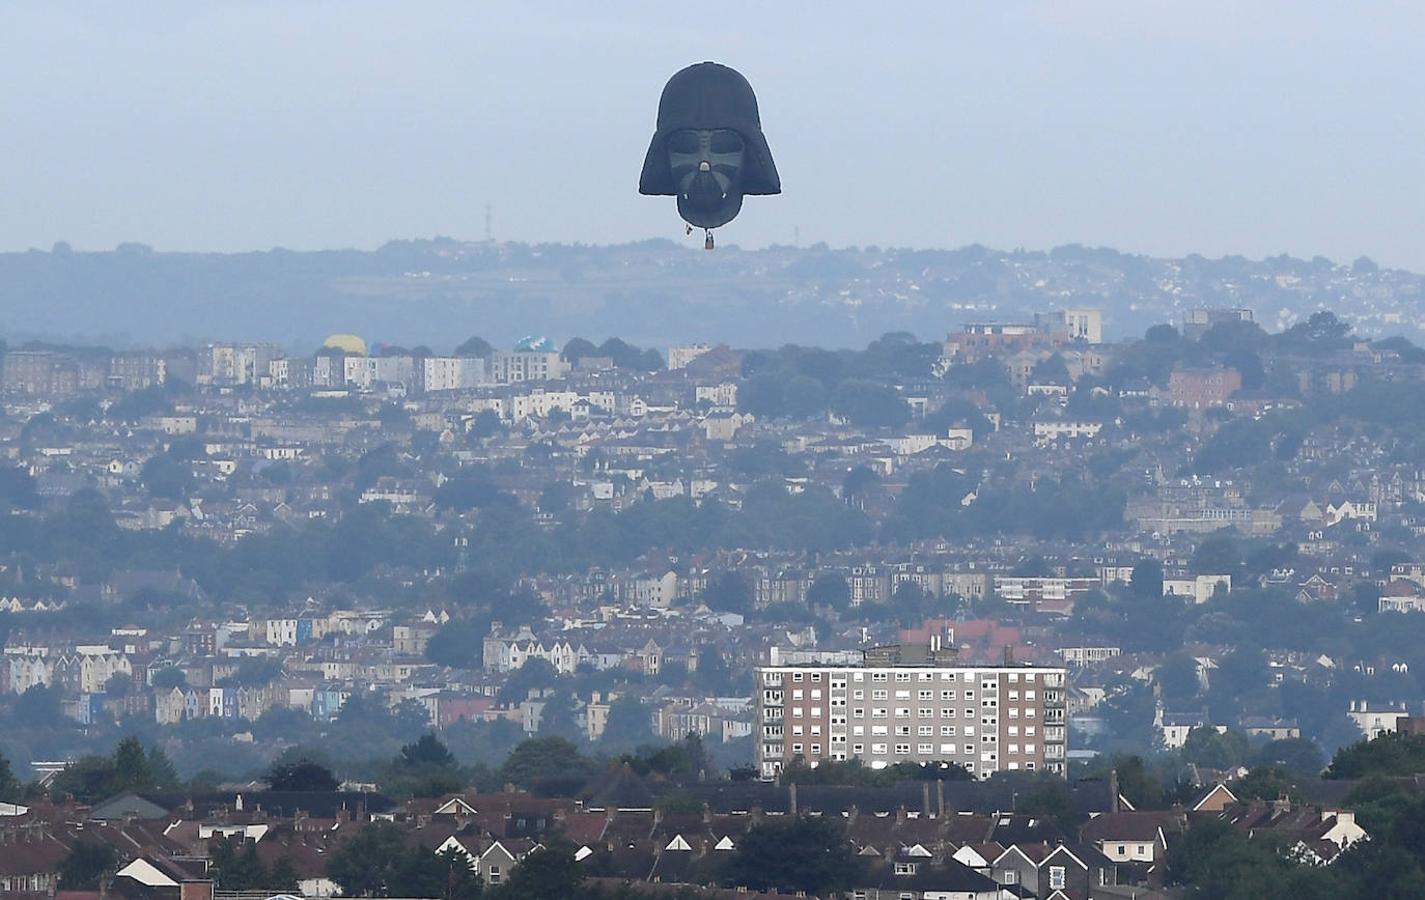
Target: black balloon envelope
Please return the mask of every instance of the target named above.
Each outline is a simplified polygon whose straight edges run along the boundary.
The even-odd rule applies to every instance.
[[[726,224],[739,214],[744,196],[780,194],[780,180],[761,126],[756,96],[749,82],[735,69],[705,61],[677,72],[664,87],[659,104],[656,130],[647,153],[640,182],[641,194],[676,196],[679,215],[692,226],[710,229]]]

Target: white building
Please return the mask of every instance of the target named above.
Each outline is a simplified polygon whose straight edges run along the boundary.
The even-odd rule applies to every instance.
[[[1205,603],[1213,597],[1219,586],[1226,592],[1231,592],[1232,581],[1229,573],[1219,575],[1202,575],[1179,577],[1165,577],[1163,581],[1163,597],[1173,596],[1190,600],[1196,604]]]
[[[498,351],[493,353],[490,362],[491,379],[497,384],[508,384],[529,381],[560,380],[568,375],[570,367],[558,351]]]
[[[477,357],[426,357],[420,361],[420,382],[425,392],[455,391],[472,389],[487,382],[485,360]]]
[[[1044,445],[1055,443],[1065,440],[1071,440],[1094,437],[1102,430],[1103,423],[1094,421],[1072,420],[1040,420],[1033,423],[1034,437],[1037,444]]]
[[[711,345],[704,343],[690,345],[672,346],[668,348],[667,365],[668,370],[678,370],[686,367],[695,359],[711,350]]]

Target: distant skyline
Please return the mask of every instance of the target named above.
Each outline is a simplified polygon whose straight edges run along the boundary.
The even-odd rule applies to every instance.
[[[1323,255],[1345,262],[1364,254],[1386,265],[1425,271],[1425,116],[1418,62],[1425,8],[1414,4],[1147,0],[866,5],[725,3],[710,8],[655,4],[302,3],[69,5],[18,0],[0,8],[0,251],[65,242],[87,251],[136,240],[166,250],[371,248],[396,237],[483,238],[487,202],[497,239],[605,244],[656,237],[686,240],[670,200],[637,195],[637,178],[663,82],[682,65],[710,58],[741,69],[759,93],[763,124],[783,179],[782,197],[752,197],[718,242],[754,247],[775,243],[947,247],[978,243],[1006,249],[1080,243],[1155,255]]]

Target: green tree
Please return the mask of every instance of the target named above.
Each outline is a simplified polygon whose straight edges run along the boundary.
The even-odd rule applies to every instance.
[[[754,592],[751,580],[747,575],[736,571],[721,571],[710,577],[702,595],[702,601],[711,609],[717,611],[747,613],[753,608]]]
[[[150,677],[150,684],[157,691],[170,691],[175,687],[183,688],[187,686],[186,674],[183,669],[176,666],[166,666],[153,672]]]
[[[637,697],[626,694],[611,702],[605,727],[600,739],[603,746],[611,748],[630,749],[651,742],[654,738],[651,726],[650,712]]]
[[[726,882],[732,886],[743,886],[756,890],[804,891],[810,894],[820,894],[849,888],[857,872],[857,866],[845,837],[844,826],[839,819],[821,818],[795,818],[785,822],[771,821],[751,827],[739,842],[728,865]]]
[[[1197,547],[1190,562],[1192,571],[1203,574],[1235,574],[1242,564],[1242,554],[1237,540],[1228,534],[1215,533],[1204,539]]]
[[[518,786],[533,789],[550,784],[567,783],[573,779],[581,783],[588,778],[591,770],[589,761],[579,753],[578,748],[564,737],[539,737],[524,741],[511,752],[500,769],[505,780]]]
[[[11,715],[11,720],[15,725],[23,727],[48,727],[62,722],[58,691],[50,686],[36,683],[29,688],[15,702]]]
[[[1163,587],[1164,573],[1162,564],[1157,559],[1146,558],[1141,560],[1133,567],[1129,585],[1132,592],[1135,596],[1146,599],[1160,599],[1163,595]]]
[[[1396,732],[1384,732],[1374,740],[1364,740],[1338,750],[1324,776],[1331,779],[1360,779],[1375,776],[1411,776],[1425,772],[1425,736],[1403,734]]]
[[[310,759],[300,758],[295,760],[281,761],[274,764],[265,777],[271,790],[278,791],[300,791],[323,792],[336,791],[340,785],[339,781],[328,768]]]
[[[542,737],[560,737],[573,742],[582,742],[584,735],[576,720],[576,701],[573,695],[563,690],[556,690],[553,694],[546,697],[541,713],[538,733]]]
[[[522,702],[528,697],[531,690],[545,690],[554,688],[558,683],[559,675],[554,666],[545,659],[529,658],[508,676],[497,696],[501,703],[512,704]]]
[[[1213,769],[1225,769],[1237,766],[1245,762],[1249,751],[1249,745],[1245,733],[1230,729],[1223,734],[1210,725],[1190,729],[1181,752],[1184,761]]]
[[[454,847],[435,854],[438,864],[437,871],[442,882],[438,896],[443,900],[472,900],[482,895],[483,883],[475,873],[470,858]]]
[[[59,888],[70,891],[97,890],[101,879],[115,870],[118,859],[112,846],[101,841],[81,840],[75,843],[59,869]]]
[[[327,875],[339,885],[346,896],[376,897],[390,896],[393,887],[399,883],[398,878],[407,856],[404,833],[392,822],[376,821],[368,824],[336,848],[327,860]]]
[[[425,652],[428,659],[436,664],[455,668],[473,669],[481,667],[483,656],[483,640],[489,630],[489,620],[482,616],[478,617],[454,618],[440,627],[427,643]]]
[[[885,427],[898,427],[909,421],[911,414],[910,408],[893,387],[859,379],[847,379],[838,386],[833,394],[831,404],[833,410],[854,425],[870,428]]]
[[[412,768],[430,766],[445,768],[454,768],[457,764],[455,758],[444,744],[432,732],[421,736],[417,741],[402,747],[400,755],[400,764]]]
[[[1325,764],[1321,748],[1313,741],[1307,738],[1286,738],[1267,742],[1254,753],[1255,765],[1279,768],[1297,775],[1315,777],[1320,774]]]
[[[1199,667],[1196,659],[1183,651],[1168,657],[1154,674],[1162,693],[1164,702],[1170,706],[1179,706],[1196,698],[1200,690]]]
[[[0,801],[13,802],[20,799],[24,788],[14,774],[9,760],[2,754],[0,754]]]
[[[833,572],[824,572],[817,575],[810,588],[807,595],[808,602],[815,606],[828,607],[839,611],[847,608],[850,604],[851,594],[849,583],[843,575]]]
[[[274,886],[269,884],[269,874],[258,855],[256,841],[235,837],[216,840],[210,846],[211,865],[216,871],[215,880],[223,891],[238,891],[261,890]]]
[[[151,788],[156,784],[153,773],[149,764],[148,755],[136,737],[127,737],[120,741],[115,750],[113,757],[113,771],[119,790],[135,790]]]
[[[1298,794],[1295,782],[1287,772],[1279,768],[1267,766],[1259,766],[1250,770],[1248,774],[1231,785],[1232,792],[1240,801],[1258,800],[1273,801],[1283,798],[1296,798]]]
[[[267,872],[267,883],[263,886],[265,890],[294,893],[299,892],[302,878],[297,872],[297,864],[293,862],[291,854],[283,853]]]
[[[514,868],[509,880],[499,891],[497,897],[512,900],[563,900],[583,895],[584,876],[575,858],[573,845],[564,841],[553,841],[530,853]]]

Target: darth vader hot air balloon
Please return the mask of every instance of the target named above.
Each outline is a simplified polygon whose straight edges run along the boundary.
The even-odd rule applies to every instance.
[[[640,182],[642,195],[676,195],[678,212],[689,226],[706,229],[706,248],[712,249],[711,230],[729,222],[739,214],[744,196],[779,194],[780,180],[766,140],[762,132],[756,96],[749,82],[735,69],[705,61],[680,70],[667,82],[660,99],[656,130],[647,153]]]

